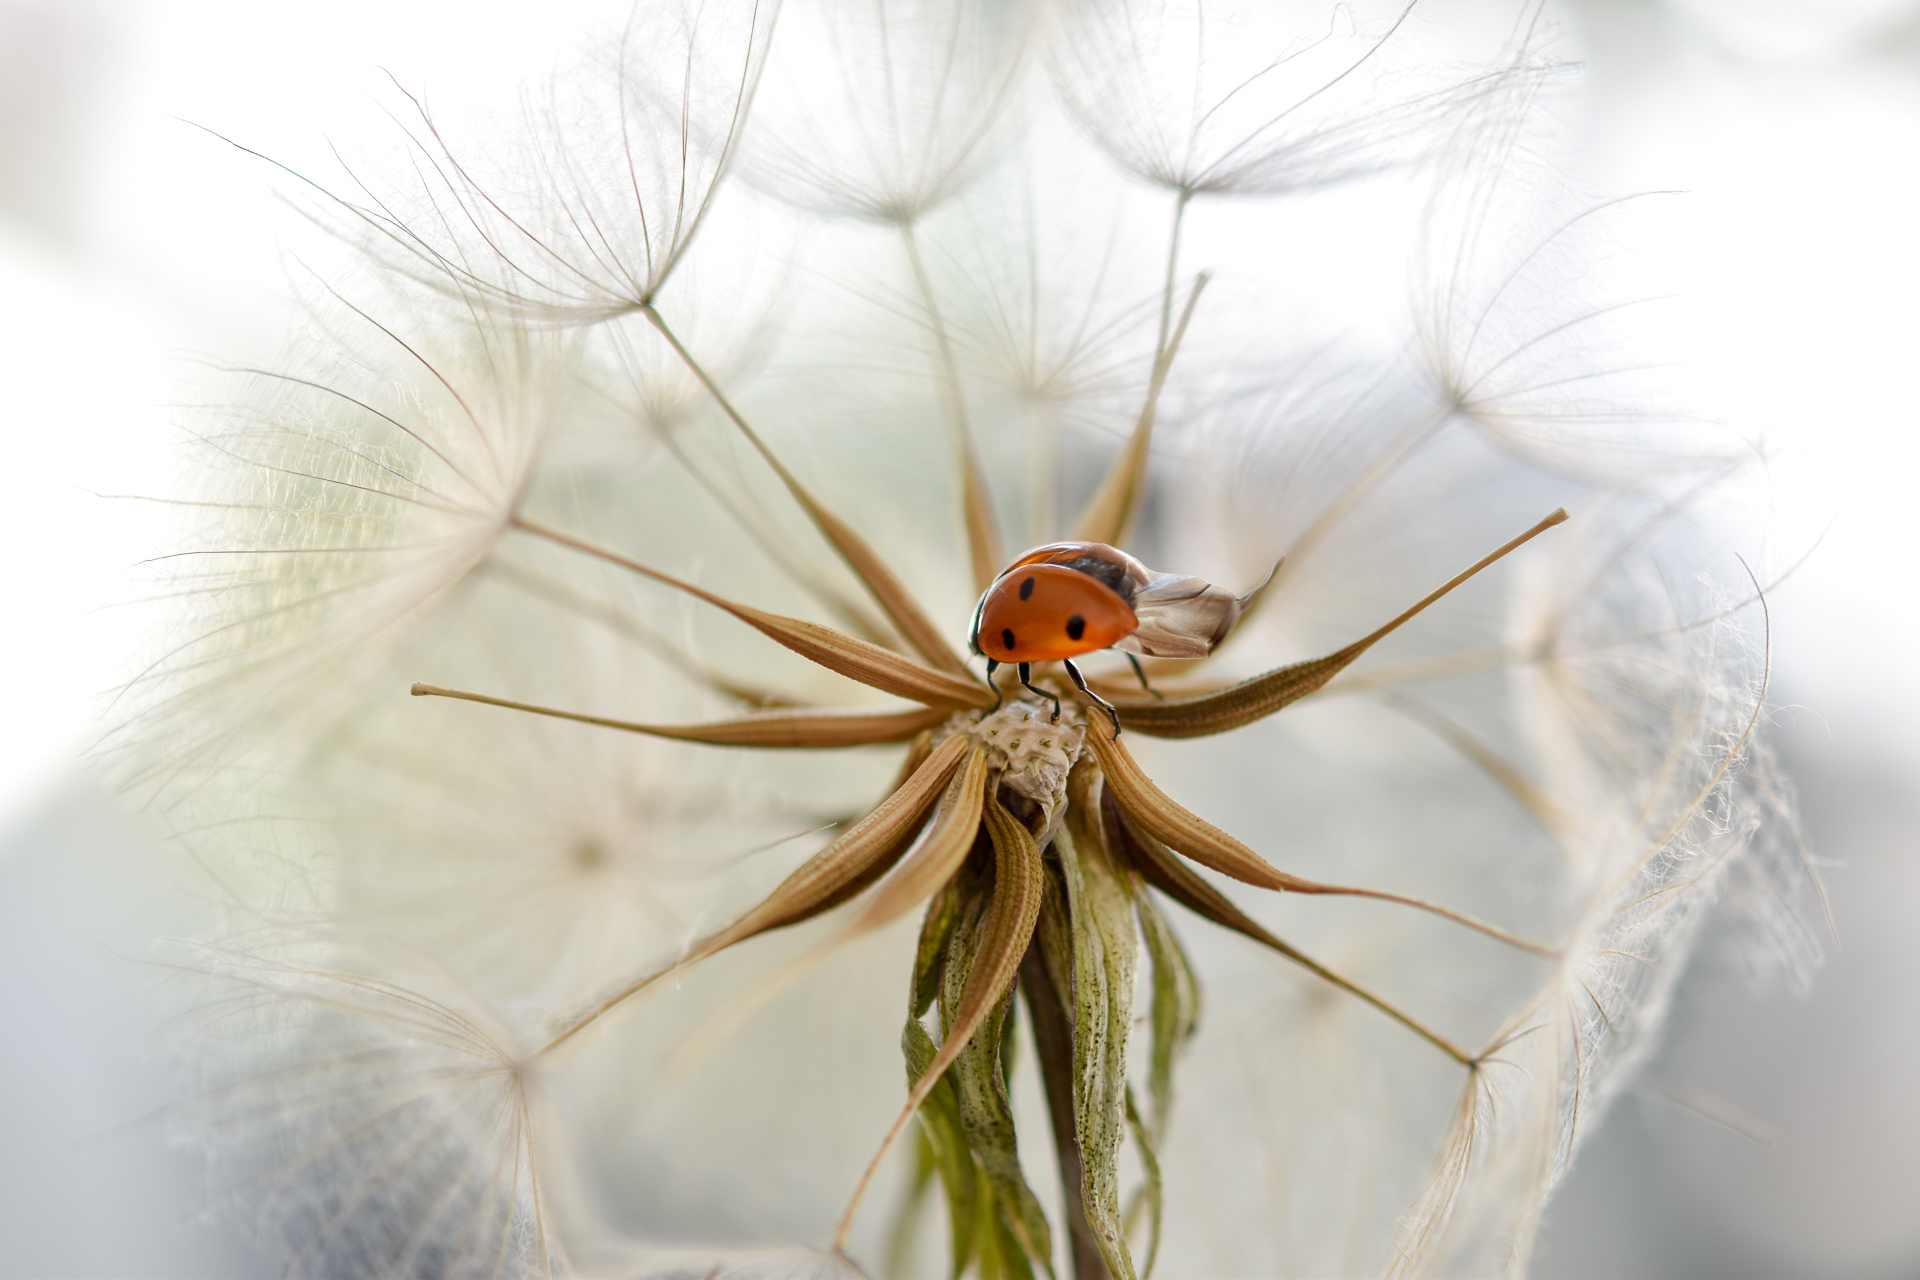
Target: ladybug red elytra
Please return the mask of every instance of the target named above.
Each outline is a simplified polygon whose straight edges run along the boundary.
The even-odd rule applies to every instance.
[[[1022,686],[1054,703],[1054,720],[1060,715],[1059,699],[1030,684],[1031,667],[1035,662],[1061,661],[1076,686],[1109,714],[1119,735],[1117,710],[1090,690],[1072,658],[1109,647],[1126,654],[1143,686],[1152,692],[1136,655],[1189,659],[1206,657],[1223,641],[1262,585],[1241,597],[1194,576],[1156,573],[1128,554],[1105,544],[1075,541],[1046,544],[1018,557],[980,597],[969,632],[971,650],[988,658],[987,680],[1001,664],[1015,664]]]

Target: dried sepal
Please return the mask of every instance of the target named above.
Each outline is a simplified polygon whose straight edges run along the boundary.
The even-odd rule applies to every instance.
[[[956,741],[962,761],[942,794],[924,839],[844,930],[846,937],[880,928],[916,908],[952,879],[973,845],[980,826],[988,768],[987,751],[969,745],[964,735],[955,735],[937,749],[930,761],[947,755]]]
[[[413,696],[436,696],[478,703],[651,736],[716,745],[742,747],[816,749],[901,742],[944,722],[951,714],[945,707],[890,713],[812,709],[778,709],[732,720],[686,725],[645,724],[554,709],[481,694],[416,683],[410,688]]]

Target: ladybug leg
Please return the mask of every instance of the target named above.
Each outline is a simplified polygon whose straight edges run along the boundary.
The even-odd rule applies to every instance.
[[[1136,655],[1130,652],[1123,651],[1134,671],[1142,687],[1149,693],[1157,699],[1164,700],[1164,695],[1152,687]]]
[[[1121,731],[1116,708],[1089,688],[1082,674],[1071,659],[1064,659],[1063,664],[1070,677],[1081,692],[1106,712],[1112,721],[1114,732],[1112,736],[1116,741]]]
[[[996,702],[987,714],[991,714],[999,710],[1004,700],[1004,696],[994,677],[995,672],[1000,664],[989,656],[987,660],[985,679],[996,694]]]
[[[1053,707],[1052,720],[1057,722],[1061,713],[1061,703],[1058,697],[1034,686],[1030,683],[1031,663],[1019,663],[1017,669],[1019,680],[1022,686],[1042,699],[1052,701]]]

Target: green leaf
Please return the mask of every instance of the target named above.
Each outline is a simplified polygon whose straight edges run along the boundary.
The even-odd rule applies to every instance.
[[[968,1144],[988,1180],[1001,1219],[1025,1258],[1039,1259],[1051,1272],[1052,1245],[1047,1219],[1021,1171],[1013,1118],[1000,1066],[1005,1020],[1011,1004],[1011,989],[1006,990],[947,1072]],[[944,1022],[960,1009],[987,931],[989,916],[976,899],[965,908],[951,933],[941,995]],[[1037,850],[1033,870],[1038,879]]]
[[[940,991],[944,971],[946,951],[961,898],[955,879],[945,886],[930,901],[924,918],[916,953],[911,992],[910,1017],[916,1019],[925,1016]]]
[[[983,1189],[959,1116],[955,1095],[947,1079],[937,1081],[919,1107],[918,1118],[933,1155],[933,1161],[946,1197],[950,1227],[952,1280],[958,1280],[972,1258]],[[910,1088],[918,1084],[938,1053],[929,1033],[917,1020],[910,1019],[903,1030],[902,1045]]]
[[[934,1185],[937,1168],[933,1146],[922,1125],[913,1148],[913,1164],[906,1193],[888,1232],[886,1275],[904,1275],[911,1269],[918,1225],[929,1192]]]
[[[1133,1094],[1129,1088],[1126,1103],[1127,1117],[1143,1167],[1144,1182],[1128,1212],[1128,1225],[1130,1230],[1135,1216],[1133,1211],[1143,1201],[1149,1213],[1149,1236],[1146,1260],[1141,1270],[1142,1280],[1150,1278],[1155,1267],[1162,1229],[1163,1187],[1157,1155],[1158,1137],[1148,1129],[1136,1106]]]
[[[1088,1222],[1102,1255],[1116,1280],[1136,1280],[1126,1242],[1119,1198],[1118,1157],[1126,1126],[1126,1043],[1131,1024],[1138,942],[1132,905],[1134,894],[1131,874],[1108,852],[1099,817],[1099,771],[1085,760],[1070,777],[1068,821],[1055,842],[1067,892],[1071,932],[1075,1119],[1082,1160],[1082,1194]]]
[[[1156,1144],[1165,1138],[1171,1107],[1173,1057],[1195,1031],[1200,1003],[1198,983],[1187,956],[1149,893],[1137,893],[1134,904],[1141,935],[1152,963],[1151,1040],[1148,1095],[1152,1111],[1151,1134]]]

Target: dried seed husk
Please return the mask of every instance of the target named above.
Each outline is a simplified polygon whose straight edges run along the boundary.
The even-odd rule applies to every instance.
[[[938,670],[960,674],[967,672],[964,659],[955,651],[907,588],[864,539],[809,497],[802,498],[802,504],[873,596],[910,647]]]
[[[1134,1280],[1135,1274],[1126,1240],[1119,1194],[1118,1151],[1125,1132],[1126,1046],[1131,1025],[1137,946],[1131,875],[1107,850],[1098,814],[1100,773],[1084,759],[1070,778],[1067,825],[1055,842],[1066,890],[1071,949],[1075,1123],[1082,1164],[1082,1196],[1088,1223],[1105,1263],[1116,1280]]]
[[[473,702],[651,736],[725,746],[768,748],[831,748],[901,742],[946,720],[952,712],[943,707],[919,707],[903,712],[872,712],[809,708],[779,709],[729,720],[683,725],[646,724],[566,711],[470,692],[417,683],[410,688],[413,696],[436,696]]]
[[[1137,826],[1182,855],[1232,878],[1267,889],[1308,891],[1314,883],[1279,871],[1244,844],[1171,800],[1144,772],[1122,740],[1100,733],[1089,733],[1085,739],[1092,747],[1109,789],[1126,815],[1134,820]]]

